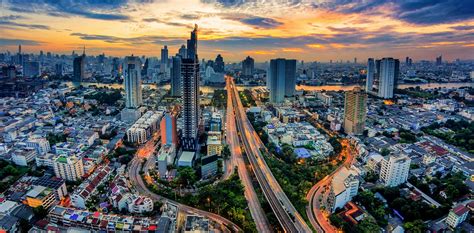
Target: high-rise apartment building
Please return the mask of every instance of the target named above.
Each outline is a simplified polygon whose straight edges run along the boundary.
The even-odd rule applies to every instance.
[[[363,133],[365,126],[367,106],[367,94],[357,87],[353,90],[345,93],[344,116],[344,129],[347,134],[361,135]]]
[[[384,184],[385,186],[394,187],[406,182],[408,177],[411,159],[405,154],[402,154],[402,152],[395,152],[391,154],[384,157],[381,162],[380,179]]]
[[[73,63],[73,81],[76,82],[82,82],[85,78],[85,65],[86,61],[85,48],[84,49],[83,54],[80,56],[74,58]]]
[[[169,145],[177,145],[177,130],[176,117],[169,113],[166,113],[161,120],[160,125],[161,138],[162,146]]]
[[[182,59],[181,70],[181,81],[183,108],[182,106],[183,125],[182,142],[183,150],[194,151],[197,149],[197,144],[199,120],[200,111],[199,110],[199,62],[197,52],[197,39],[198,29],[196,24],[194,29],[191,33],[191,37],[187,42],[187,58]]]
[[[393,94],[398,73],[397,68],[399,68],[399,62],[397,59],[389,58],[383,58],[380,63],[380,67],[378,91],[378,96],[385,99],[393,98]]]
[[[242,75],[245,76],[252,76],[254,72],[254,59],[249,56],[247,58],[242,61]]]
[[[368,61],[367,65],[366,82],[366,88],[365,88],[367,92],[368,92],[372,91],[374,82],[375,68],[375,63],[373,58],[369,58]]]
[[[179,56],[176,56],[172,57],[171,78],[171,96],[180,97],[181,95],[182,88],[181,85],[181,67],[182,57],[178,55]]]
[[[169,61],[168,60],[168,49],[166,44],[164,47],[164,48],[161,49],[161,64],[163,64],[168,65]]]
[[[123,68],[126,97],[126,108],[131,108],[136,109],[142,105],[142,90],[141,83],[142,85],[141,74],[141,61],[139,57],[133,56],[127,56],[124,61]]]
[[[270,92],[270,102],[275,103],[282,103],[286,97],[294,96],[296,83],[296,60],[289,60],[281,58],[276,59],[271,59],[270,64],[269,71],[267,75],[267,86]]]

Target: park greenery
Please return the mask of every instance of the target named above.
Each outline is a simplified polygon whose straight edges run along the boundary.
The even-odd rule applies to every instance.
[[[343,220],[344,219],[337,214],[331,214],[329,217],[331,224],[339,229],[341,229],[345,232],[364,233],[375,232],[379,232],[380,228],[372,217],[367,217],[357,224],[351,224]]]
[[[244,188],[237,174],[236,170],[229,178],[229,179],[216,183],[209,184],[202,187],[195,193],[189,193],[181,195],[175,190],[168,187],[164,188],[155,184],[147,184],[147,186],[151,191],[163,196],[177,201],[184,204],[220,215],[226,218],[240,226],[244,232],[256,232],[256,226],[251,217],[244,194]],[[182,182],[187,183],[193,179],[193,175],[188,174],[183,177],[177,179],[182,179]],[[184,173],[182,169],[180,173]]]
[[[112,152],[107,155],[107,158],[110,160],[115,159],[122,164],[128,164],[133,158],[136,152],[136,149],[127,149],[126,147],[122,146],[121,146],[117,148]]]
[[[48,133],[46,137],[50,145],[54,145],[61,142],[66,142],[67,138],[67,137],[68,136],[63,133],[56,133],[58,134],[52,133]]]
[[[226,107],[227,103],[227,91],[225,90],[220,89],[216,89],[213,94],[211,102],[211,105],[218,108],[222,108]]]
[[[440,123],[436,122],[426,127],[422,128],[422,131],[426,133],[437,137],[443,140],[448,143],[458,147],[470,153],[474,153],[474,122],[470,122],[463,120],[457,121],[450,119],[444,123]],[[449,130],[440,130],[441,128],[445,128]]]
[[[470,193],[470,189],[464,182],[466,178],[461,172],[456,173],[450,173],[442,178],[440,175],[430,178],[425,178],[423,181],[414,177],[410,177],[409,182],[415,186],[425,193],[432,197],[441,204],[445,206],[451,206],[453,202],[458,200]],[[438,194],[443,191],[446,195],[446,198],[445,198]],[[431,184],[433,188],[429,188]]]
[[[0,178],[1,176],[0,185],[0,193],[3,192],[8,189],[8,187],[12,185],[18,179],[29,171],[29,167],[23,167],[15,165],[3,160],[0,160]]]
[[[92,99],[97,100],[99,104],[115,105],[118,100],[122,99],[122,95],[120,91],[121,90],[115,89],[113,90],[103,91],[99,91],[92,94],[85,95],[84,98],[87,99]]]
[[[412,87],[411,87],[407,89],[396,89],[395,92],[397,94],[402,94],[407,95],[413,98],[432,99],[436,99],[441,97],[440,93],[436,90],[432,92],[423,90],[419,87],[414,88]]]
[[[242,105],[245,107],[255,106],[256,104],[255,100],[254,100],[252,95],[251,90],[246,89],[242,91],[239,91],[239,95],[242,102]]]
[[[432,206],[421,200],[413,200],[401,194],[401,187],[379,187],[372,190],[361,191],[354,199],[355,202],[360,204],[365,207],[368,212],[372,215],[380,227],[385,227],[387,224],[387,217],[389,214],[393,215],[396,213],[403,217],[404,225],[412,229],[425,229],[424,225],[420,225],[417,223],[437,219],[446,214],[450,207],[444,205],[438,208]],[[388,203],[384,203],[381,199],[374,197],[377,192],[383,196]],[[422,230],[417,232],[423,232]]]

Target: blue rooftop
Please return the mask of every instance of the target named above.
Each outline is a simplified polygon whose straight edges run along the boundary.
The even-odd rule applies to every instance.
[[[296,152],[297,158],[307,158],[311,157],[311,155],[307,149],[305,148],[296,148],[295,150],[294,148],[294,152],[295,154]]]

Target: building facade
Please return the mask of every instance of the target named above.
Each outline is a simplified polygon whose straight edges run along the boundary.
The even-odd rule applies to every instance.
[[[127,56],[124,61],[123,70],[124,76],[124,80],[126,96],[126,108],[130,108],[135,109],[141,106],[143,101],[142,98],[142,94],[141,65],[141,61],[139,57],[133,56]]]
[[[74,156],[67,157],[65,156],[60,156],[53,162],[53,166],[54,170],[56,176],[69,181],[76,181],[81,180],[81,178],[84,174],[84,169],[82,159],[79,158]]]
[[[267,87],[270,92],[270,102],[275,103],[282,103],[286,97],[294,96],[296,83],[296,60],[288,60],[280,58],[278,59],[272,59],[270,62],[270,66],[267,78]]]
[[[351,134],[360,135],[363,133],[365,126],[367,107],[367,94],[357,87],[353,90],[345,93],[344,118],[344,129],[347,134]]]
[[[384,157],[381,162],[380,179],[384,184],[385,186],[392,187],[397,186],[401,184],[406,182],[408,177],[411,159],[405,154],[394,154],[394,153]]]

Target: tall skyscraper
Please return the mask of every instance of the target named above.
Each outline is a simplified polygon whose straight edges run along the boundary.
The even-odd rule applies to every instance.
[[[194,151],[197,149],[197,144],[199,120],[200,111],[199,110],[199,63],[197,51],[198,28],[196,24],[194,29],[191,33],[191,37],[187,42],[187,58],[182,59],[181,70],[181,81],[183,108],[182,106],[183,125],[182,144],[183,150]]]
[[[367,106],[367,94],[357,87],[353,90],[345,93],[344,114],[344,129],[347,134],[361,135],[363,133],[365,126]]]
[[[73,81],[76,82],[82,82],[85,78],[85,63],[86,61],[85,48],[84,46],[83,54],[80,56],[74,58],[73,63]]]
[[[441,55],[437,57],[436,58],[436,66],[441,66],[442,64],[442,55]]]
[[[372,91],[374,81],[375,67],[375,63],[373,58],[369,58],[368,60],[367,67],[366,88],[364,89],[368,92]]]
[[[396,67],[397,67],[395,59],[391,58],[383,58],[380,63],[379,83],[378,88],[378,96],[385,99],[393,98],[394,87],[395,85]]]
[[[161,49],[161,64],[165,64],[165,66],[168,66],[169,63],[168,58],[168,49],[166,44],[164,47],[164,48]]]
[[[180,57],[181,55],[181,58],[187,58],[187,50],[185,45],[182,45],[179,50],[178,53]]]
[[[171,78],[171,96],[180,97],[181,95],[182,88],[181,85],[181,65],[182,57],[178,55],[179,56],[176,56],[172,57]]]
[[[161,138],[162,146],[166,145],[177,144],[177,131],[176,120],[175,116],[171,115],[170,113],[166,113],[161,120],[160,124]]]
[[[123,66],[124,78],[126,97],[126,108],[130,108],[135,109],[142,105],[142,90],[141,83],[142,85],[141,76],[141,62],[140,58],[132,55],[125,58]]]
[[[411,159],[405,154],[402,154],[402,152],[397,152],[401,154],[394,153],[384,157],[381,162],[380,179],[384,184],[385,186],[392,187],[397,186],[401,184],[406,182],[408,177],[410,166]]]
[[[247,58],[242,61],[242,75],[245,76],[252,76],[254,72],[254,59],[249,56]]]
[[[281,58],[277,59],[271,59],[270,64],[269,71],[267,75],[267,86],[270,92],[270,102],[275,103],[282,103],[285,97],[293,96],[295,92],[296,80],[296,60],[288,60]]]
[[[225,64],[222,56],[220,55],[222,54],[218,54],[215,60],[214,67],[213,67],[215,72],[220,73],[224,73],[225,71]]]

